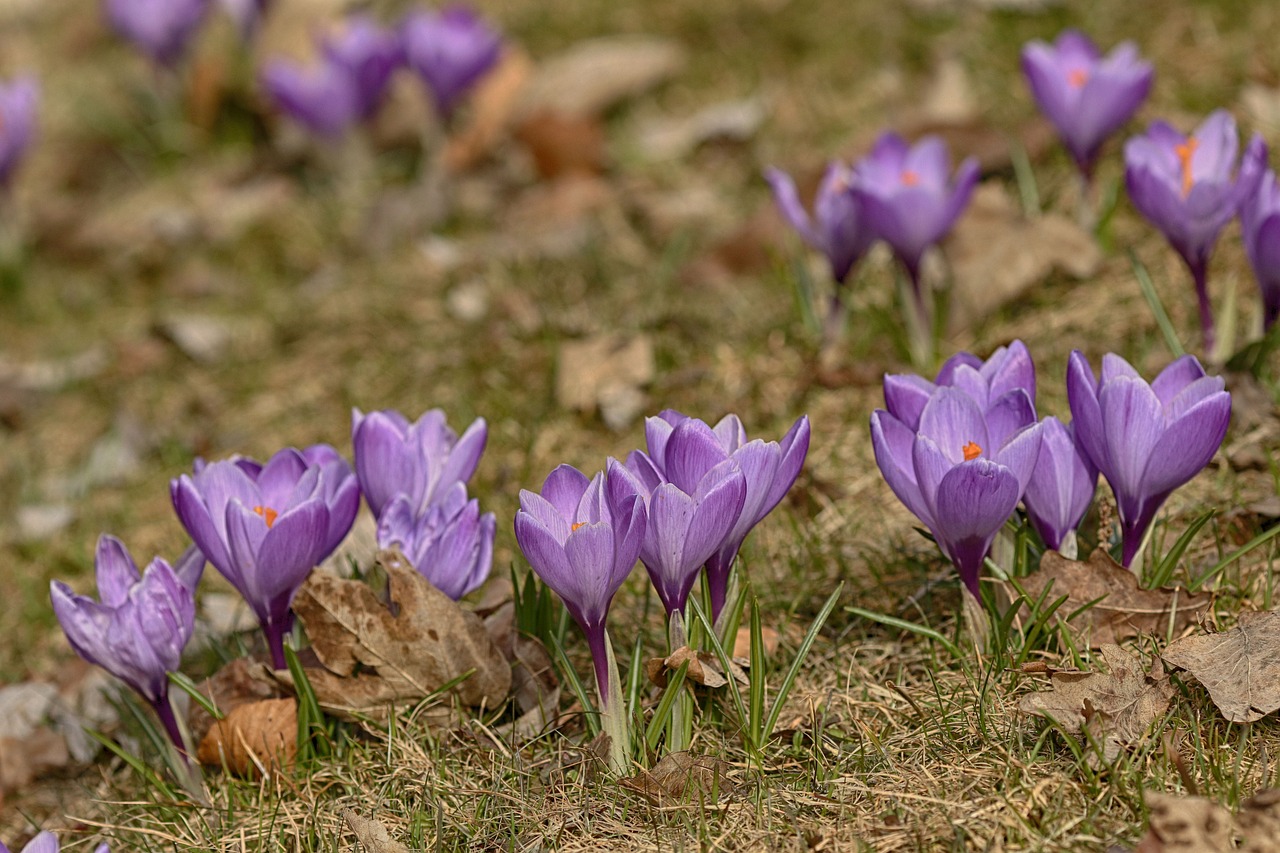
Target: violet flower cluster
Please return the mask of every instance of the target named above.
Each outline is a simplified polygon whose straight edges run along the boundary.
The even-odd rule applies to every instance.
[[[480,586],[490,573],[496,522],[493,513],[480,515],[478,501],[467,497],[466,484],[478,465],[487,440],[487,425],[483,419],[476,419],[460,437],[448,426],[443,412],[437,409],[426,412],[413,424],[397,411],[353,412],[352,436],[356,475],[377,524],[378,546],[398,549],[432,584],[455,600]]]
[[[438,11],[417,11],[409,14],[396,30],[382,28],[369,15],[351,15],[337,32],[320,40],[317,61],[308,66],[278,58],[269,61],[262,72],[262,84],[278,106],[298,123],[320,137],[337,138],[354,126],[373,117],[381,103],[392,74],[403,66],[415,71],[426,87],[440,118],[448,120],[466,93],[498,62],[502,43],[499,33],[469,10],[461,6]]]
[[[1101,383],[1079,352],[1073,353],[1066,382],[1073,422],[1065,425],[1053,416],[1037,422],[1035,369],[1024,343],[1017,341],[983,361],[965,352],[950,358],[933,382],[918,376],[885,376],[885,408],[871,415],[871,434],[876,461],[893,493],[927,526],[945,555],[954,563],[968,591],[977,597],[982,566],[996,535],[1021,502],[1047,548],[1074,549],[1074,533],[1092,502],[1099,471],[1115,492],[1121,524],[1124,564],[1130,567],[1159,507],[1173,490],[1188,481],[1208,463],[1224,438],[1231,404],[1220,377],[1207,377],[1196,358],[1187,355],[1172,363],[1150,386],[1118,355],[1105,356]]]

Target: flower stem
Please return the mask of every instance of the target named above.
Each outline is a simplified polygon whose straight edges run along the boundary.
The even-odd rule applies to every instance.
[[[282,622],[263,622],[262,628],[272,659],[273,670],[282,670],[287,668],[283,648],[284,638],[290,633],[292,626],[292,617],[290,613]]]
[[[153,703],[153,707],[160,721],[169,737],[179,752],[185,759],[190,760],[181,730],[166,689],[164,694]]]
[[[1207,261],[1200,260],[1188,264],[1194,280],[1197,295],[1202,333],[1202,346],[1206,358],[1211,358],[1216,344],[1215,327],[1211,304],[1207,289]]]

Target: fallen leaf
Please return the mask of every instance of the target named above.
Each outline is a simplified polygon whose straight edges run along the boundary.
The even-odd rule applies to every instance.
[[[487,633],[481,620],[436,589],[396,551],[381,551],[376,559],[388,575],[392,612],[365,583],[314,573],[298,593],[293,606],[322,666],[309,675],[321,706],[340,716],[355,713],[383,713],[389,704],[417,702],[454,680],[471,672],[452,691],[465,706],[496,706],[505,699],[511,686],[511,669]]]
[[[1103,549],[1098,549],[1085,561],[1071,560],[1054,551],[1047,551],[1043,556],[1038,570],[1019,581],[1030,597],[1037,598],[1048,588],[1047,604],[1066,594],[1068,600],[1056,610],[1055,618],[1065,622],[1068,615],[1077,614],[1067,624],[1080,639],[1095,647],[1145,635],[1164,635],[1171,627],[1175,635],[1196,622],[1212,603],[1209,593],[1192,594],[1181,588],[1142,589],[1134,573],[1116,563]],[[1097,601],[1083,611],[1084,605]]]
[[[754,97],[712,104],[686,117],[651,120],[636,131],[636,146],[641,155],[651,161],[673,160],[689,155],[702,145],[718,141],[740,143],[749,141],[756,133],[766,117],[766,107],[762,98]]]
[[[654,379],[655,371],[654,349],[650,339],[642,335],[630,336],[608,333],[577,341],[566,341],[561,346],[556,375],[556,399],[560,406],[589,413],[598,409],[611,428],[620,430],[631,424],[643,409],[645,399],[641,389]],[[634,405],[625,405],[631,397],[637,398]]]
[[[1244,841],[1238,849],[1243,853],[1272,853],[1280,849],[1280,789],[1272,788],[1261,791],[1242,803],[1237,818],[1237,824]]]
[[[1213,702],[1228,721],[1242,723],[1260,719],[1280,708],[1280,611],[1240,613],[1236,627],[1223,633],[1195,635],[1175,641],[1161,655],[1168,664],[1186,670],[1207,689]]]
[[[352,810],[346,809],[343,814],[345,820],[356,836],[359,844],[366,853],[409,853],[409,848],[391,838],[390,833],[381,821],[362,817]]]
[[[72,762],[66,740],[59,734],[44,726],[33,727],[23,738],[0,737],[0,797],[26,787],[38,778],[52,771],[67,767]]]
[[[1018,706],[1022,712],[1053,719],[1069,734],[1083,735],[1088,732],[1090,738],[1102,744],[1104,761],[1109,762],[1117,756],[1122,748],[1145,737],[1153,722],[1165,712],[1175,691],[1157,657],[1150,672],[1145,672],[1139,659],[1113,644],[1105,644],[1099,650],[1110,672],[1057,672],[1050,676],[1051,690],[1025,695]]]
[[[620,779],[618,783],[621,787],[637,792],[656,804],[667,804],[671,801],[711,805],[732,794],[735,787],[726,778],[731,765],[723,760],[709,756],[696,756],[686,751],[668,754],[648,771],[642,770],[633,776]]]
[[[696,650],[684,645],[665,658],[656,657],[647,660],[645,664],[646,674],[650,682],[661,688],[665,688],[668,681],[668,673],[673,673],[683,665],[688,664],[685,675],[687,681],[710,688],[719,688],[728,684],[728,676],[732,676],[734,680],[744,685],[749,682],[741,663],[731,659],[731,668],[727,675],[717,656],[705,651]]]
[[[687,51],[679,44],[666,38],[638,35],[601,37],[579,42],[560,54],[547,59],[538,66],[522,98],[522,115],[545,109],[571,116],[597,116],[622,101],[640,94],[675,76],[686,65]]]
[[[1135,849],[1134,853],[1218,853],[1231,849],[1232,816],[1224,807],[1202,797],[1164,794],[1147,791],[1144,797],[1150,813],[1148,832]]]
[[[953,282],[949,300],[949,328],[953,334],[973,327],[994,312],[1044,282],[1057,269],[1076,279],[1086,278],[1096,273],[1102,262],[1101,251],[1092,236],[1067,218],[1050,212],[1028,220],[1006,191],[996,183],[988,182],[978,187],[966,212],[958,221],[946,245],[947,258],[952,268]]]
[[[260,665],[247,658],[237,658],[226,664],[211,676],[197,684],[198,691],[225,716],[240,706],[259,702],[269,699],[281,698],[281,691],[272,683],[256,675]],[[191,702],[188,714],[188,729],[194,742],[201,743],[215,723],[214,718],[198,702]]]
[[[535,169],[541,178],[552,179],[568,174],[598,175],[604,171],[606,155],[606,141],[603,127],[596,117],[567,115],[547,110],[541,110],[526,117],[515,129],[514,136],[529,152],[533,159]]]
[[[751,632],[749,627],[744,627],[739,629],[735,637],[733,652],[733,658],[750,658]],[[780,635],[778,631],[768,626],[762,626],[761,632],[766,657],[771,657],[776,651],[779,643]]]
[[[452,172],[464,171],[479,162],[494,149],[513,119],[522,94],[532,77],[534,66],[526,51],[509,45],[503,52],[498,65],[482,78],[469,98],[469,107],[464,115],[465,123],[448,141],[443,155],[446,166]]]
[[[233,774],[253,777],[270,771],[293,767],[297,752],[297,699],[283,698],[258,701],[237,706],[221,720],[216,721],[201,740],[196,753],[197,760],[204,766],[224,767]]]

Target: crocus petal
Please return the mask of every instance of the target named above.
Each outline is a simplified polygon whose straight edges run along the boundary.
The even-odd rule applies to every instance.
[[[1103,471],[1110,470],[1110,462],[1097,395],[1097,380],[1087,360],[1080,351],[1074,349],[1069,358],[1066,384],[1075,435],[1082,449],[1093,465]]]
[[[570,598],[577,603],[584,620],[590,623],[602,621],[608,609],[610,601],[617,590],[612,572],[614,560],[614,532],[609,524],[601,522],[584,525],[572,533],[566,542],[564,550],[575,588]]]
[[[873,449],[877,464],[890,488],[903,504],[928,526],[932,526],[932,514],[917,482],[913,459],[913,448],[915,433],[907,426],[883,410],[876,410],[871,416],[871,433]]]
[[[539,497],[553,508],[560,518],[566,520],[572,519],[590,481],[585,474],[570,465],[562,464],[553,469],[545,480]],[[534,511],[524,506],[524,496],[536,494],[531,492],[521,491],[521,505],[528,511]],[[544,519],[543,524],[549,523]]]
[[[989,440],[987,423],[979,404],[968,395],[954,388],[943,387],[936,392],[922,412],[919,433],[931,437],[953,463],[966,459],[967,449],[976,444],[979,452],[988,454],[994,451]]]
[[[1206,375],[1198,360],[1192,355],[1188,354],[1180,357],[1168,365],[1151,383],[1151,388],[1161,403],[1166,405],[1188,385]],[[1137,378],[1138,374],[1130,368],[1132,376]]]
[[[786,173],[776,168],[771,167],[765,170],[765,177],[771,187],[776,204],[783,217],[810,246],[821,249],[823,245],[822,239],[814,229],[809,216],[800,199],[793,179]],[[649,447],[650,453],[654,453],[654,447]]]
[[[116,537],[104,534],[99,538],[95,560],[95,571],[99,597],[104,606],[111,607],[119,607],[128,597],[129,590],[140,578],[138,567],[122,542]]]
[[[1169,425],[1154,445],[1143,475],[1143,489],[1155,493],[1167,493],[1189,481],[1208,464],[1222,443],[1230,420],[1231,408],[1230,394],[1220,391],[1202,400]]]
[[[1104,432],[1111,440],[1110,467],[1106,473],[1120,505],[1139,499],[1144,492],[1143,475],[1153,450],[1163,431],[1163,421],[1159,401],[1146,383],[1139,379],[1119,377],[1102,386],[1099,395],[1099,403],[1102,413]]]
[[[895,375],[886,373],[883,383],[883,392],[887,411],[912,429],[918,428],[920,415],[936,387],[934,383],[914,374]]]
[[[48,831],[42,831],[30,840],[23,848],[22,853],[59,853],[59,843],[55,835]]]
[[[675,426],[666,444],[662,470],[666,479],[688,494],[692,494],[705,474],[728,457],[715,434],[707,424],[695,418],[689,418]]]
[[[574,576],[562,544],[528,512],[518,511],[515,518],[515,533],[517,541],[526,558],[542,580],[563,599],[571,601],[576,589]]]

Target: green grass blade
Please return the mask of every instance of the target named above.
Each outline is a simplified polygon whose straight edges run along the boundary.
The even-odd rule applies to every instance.
[[[1188,588],[1190,592],[1195,592],[1219,574],[1228,566],[1253,550],[1280,535],[1280,525],[1277,525],[1253,538],[1243,546],[1222,559],[1198,579],[1191,582]]]
[[[1186,351],[1179,339],[1171,321],[1154,287],[1153,283],[1147,270],[1138,258],[1136,252],[1130,251],[1130,258],[1132,266],[1146,300],[1151,310],[1168,347],[1175,358],[1181,357]]]
[[[199,706],[216,720],[222,720],[225,715],[208,696],[201,692],[198,685],[182,672],[168,672],[168,678],[170,683],[177,687],[185,693]]]
[[[1179,563],[1191,542],[1204,526],[1216,516],[1217,510],[1210,510],[1192,522],[1176,541],[1166,554],[1156,563],[1146,585],[1147,589],[1156,589],[1168,585]]]
[[[763,628],[758,601],[751,590],[750,605],[751,609],[750,618],[750,674],[748,719],[750,738],[754,747],[758,749],[763,743],[764,706],[766,693],[766,681],[768,668],[763,637]]]
[[[900,629],[937,642],[945,648],[952,656],[958,660],[962,658],[959,648],[951,641],[935,629],[885,614],[881,614],[855,607],[850,606],[845,608],[845,612],[882,624]]]
[[[669,673],[667,686],[646,730],[645,741],[648,749],[652,751],[656,749],[658,741],[666,727],[676,700],[683,687],[688,665],[687,660],[673,673]]]
[[[711,623],[697,600],[691,597],[690,601],[696,618],[703,626],[713,650],[720,662],[728,682],[726,688],[732,698],[735,709],[738,715],[740,728],[745,731],[748,724],[747,709],[744,703],[736,681],[733,677],[732,672],[734,666],[730,657],[717,636]]]
[[[763,736],[768,737],[774,729],[786,699],[803,663],[816,639],[821,628],[835,607],[843,588],[843,583],[840,583],[819,612],[802,642],[792,663],[776,695],[763,731]]]

